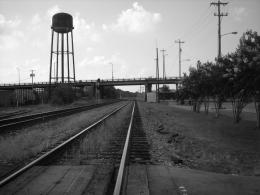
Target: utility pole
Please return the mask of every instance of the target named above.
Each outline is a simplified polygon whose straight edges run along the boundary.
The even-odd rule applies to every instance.
[[[166,79],[166,75],[165,64],[165,56],[168,54],[165,54],[165,51],[167,50],[163,49],[160,51],[162,52],[163,60],[163,79],[165,80]]]
[[[155,58],[156,62],[156,81],[157,79],[156,88],[156,102],[159,102],[159,82],[158,84],[159,80],[159,63],[158,50],[158,46],[156,46],[156,60]]]
[[[218,16],[218,59],[221,58],[221,20],[223,16],[227,16],[228,15],[227,11],[226,13],[221,12],[221,5],[224,6],[225,6],[229,3],[223,2],[222,2],[219,0],[217,1],[219,2],[214,2],[210,3],[210,5],[217,6],[218,11],[216,12],[218,13],[214,13],[214,16]]]
[[[179,39],[174,42],[179,44],[179,77],[181,77],[181,54],[182,50],[181,45],[182,44],[186,42],[180,40],[181,39]]]
[[[33,87],[33,77],[35,77],[34,70],[31,70],[31,72],[30,76],[32,79],[32,89]]]

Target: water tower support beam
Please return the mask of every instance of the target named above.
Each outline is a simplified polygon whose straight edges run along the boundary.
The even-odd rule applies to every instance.
[[[74,54],[74,50],[73,37],[73,33],[71,30],[71,35],[72,49],[72,53],[73,67],[73,75],[74,79],[73,77],[75,83],[75,67]]]
[[[51,46],[51,50],[50,63],[50,68],[49,79],[49,83],[51,83],[52,71],[52,65],[53,51],[53,41],[54,31],[52,30]]]
[[[56,53],[57,51],[56,58],[56,81],[58,84],[58,66],[59,62],[58,64],[59,60],[59,33],[57,33],[57,49]]]
[[[62,36],[61,39],[62,37],[61,44],[61,62],[62,76],[62,83],[64,83],[64,35],[62,32]]]
[[[70,82],[70,76],[69,63],[69,43],[68,39],[69,33],[66,33],[67,43],[67,68],[68,78],[68,82]]]

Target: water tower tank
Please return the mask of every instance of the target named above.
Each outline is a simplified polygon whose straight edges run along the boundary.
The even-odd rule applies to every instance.
[[[66,33],[71,32],[74,27],[73,26],[73,18],[70,14],[64,13],[59,13],[55,14],[52,18],[52,28],[55,32],[60,33]]]

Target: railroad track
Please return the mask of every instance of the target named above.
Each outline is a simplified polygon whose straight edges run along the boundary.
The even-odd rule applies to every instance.
[[[130,164],[149,164],[150,162],[149,146],[144,132],[142,128],[142,123],[138,108],[135,103],[132,103],[131,116],[128,116],[121,130],[115,132],[116,134],[109,140],[108,147],[104,150],[93,153],[84,153],[81,146],[87,134],[94,132],[96,127],[109,121],[110,118],[124,108],[130,106],[127,104],[119,107],[80,132],[67,140],[58,144],[50,150],[45,152],[40,156],[25,166],[9,175],[9,176],[0,181],[0,194],[1,192],[1,187],[5,187],[10,190],[8,187],[18,177],[26,174],[27,170],[32,169],[36,166],[45,167],[50,166],[65,167],[69,165],[73,167],[82,167],[94,165],[99,168],[95,168],[99,176],[94,175],[88,185],[92,190],[97,183],[102,183],[99,185],[105,186],[103,193],[115,194],[116,195],[124,191],[124,182],[127,176],[127,166]],[[105,179],[104,172],[106,172],[106,175],[110,175],[105,183],[99,180]],[[96,188],[97,191],[102,189]],[[22,184],[18,182],[18,186]],[[7,192],[3,190],[2,192]],[[81,170],[80,174],[82,174]],[[80,188],[79,184],[78,188]]]
[[[134,104],[129,125],[127,132],[127,135],[124,143],[124,147],[116,180],[114,188],[113,195],[125,194],[128,171],[127,166],[131,164],[147,164],[151,163],[150,160],[149,145],[147,141],[145,133],[142,126],[142,122],[138,107]]]
[[[0,133],[4,133],[9,131],[11,127],[12,128],[21,127],[26,125],[30,125],[35,123],[39,123],[39,122],[57,118],[83,111],[99,107],[113,103],[117,102],[115,101],[111,101],[113,102],[107,102],[98,104],[94,104],[85,106],[80,106],[72,108],[60,109],[61,110],[52,111],[41,113],[34,114],[16,117],[8,118],[0,120]]]
[[[19,115],[27,113],[29,111],[22,110],[20,111],[13,112],[11,113],[1,114],[0,116],[0,120],[1,120],[13,117]]]

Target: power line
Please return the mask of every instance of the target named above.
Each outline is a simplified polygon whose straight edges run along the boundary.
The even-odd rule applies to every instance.
[[[203,33],[207,30],[208,30],[207,26],[208,28],[209,24],[212,24],[210,17],[208,17],[202,24],[200,28],[198,28],[187,36],[185,39],[187,40],[188,39],[190,43],[192,41],[199,36],[201,36],[202,31]]]
[[[201,27],[205,22],[206,21],[208,20],[210,13],[209,9],[210,7],[210,6],[206,8],[208,9],[205,9],[195,22],[189,27],[185,34],[184,32],[183,35],[180,37],[187,39],[186,35],[187,36],[189,36],[194,35],[194,31],[198,31],[196,30],[201,29]]]
[[[223,13],[222,11],[221,13],[221,6],[225,6],[229,3],[225,2],[221,2],[220,0],[217,1],[219,2],[211,2],[210,5],[217,6],[217,13],[213,13],[215,14],[213,15],[218,17],[218,58],[222,57],[221,56],[221,23],[222,17],[227,16],[228,14],[227,12]]]

